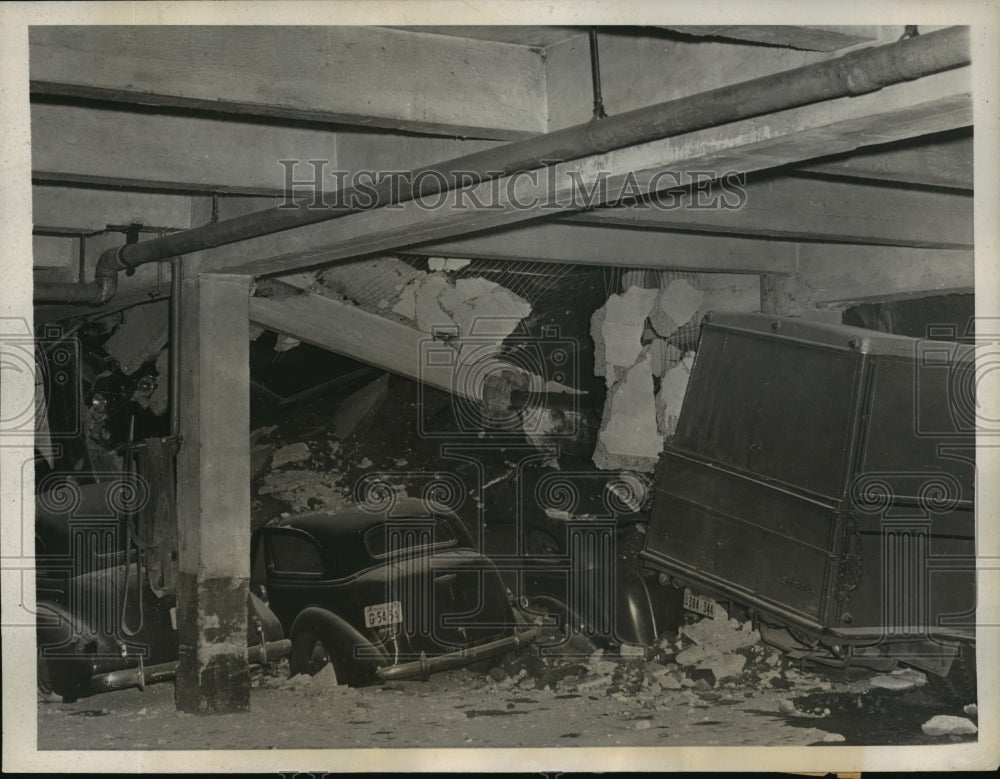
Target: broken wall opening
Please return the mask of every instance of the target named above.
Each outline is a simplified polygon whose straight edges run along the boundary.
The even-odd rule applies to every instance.
[[[974,334],[975,294],[962,294],[934,295],[900,299],[891,299],[860,303],[845,309],[842,319],[843,324],[918,338],[949,341],[970,340]]]
[[[612,293],[591,319],[590,333],[595,345],[595,374],[604,377],[608,392],[593,458],[593,465],[606,470],[623,469],[652,473],[667,438],[673,434],[685,394],[703,317],[710,311],[755,312],[761,310],[760,283],[758,275],[691,273],[671,271],[633,270],[622,274],[618,292]]]

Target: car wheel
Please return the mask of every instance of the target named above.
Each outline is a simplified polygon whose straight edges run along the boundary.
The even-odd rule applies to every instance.
[[[53,693],[49,674],[48,663],[43,657],[39,657],[37,663],[37,687],[39,695],[46,697]]]
[[[79,698],[72,696],[63,696],[54,692],[51,682],[49,665],[44,657],[39,656],[37,664],[37,692],[39,700],[49,702],[75,703]]]
[[[337,669],[330,649],[321,636],[311,631],[305,631],[294,638],[290,660],[290,670],[292,675],[303,674],[314,676],[325,667],[330,666],[330,671],[337,677]]]

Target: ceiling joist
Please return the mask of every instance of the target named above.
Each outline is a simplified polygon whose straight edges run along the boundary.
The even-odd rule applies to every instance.
[[[363,212],[206,252],[210,263],[216,266],[239,266],[239,271],[251,275],[284,273],[329,262],[453,238],[544,216],[582,209],[573,195],[603,179],[607,197],[613,199],[623,190],[642,195],[666,171],[694,170],[751,172],[782,166],[828,154],[968,126],[972,121],[970,69],[963,68],[886,88],[864,96],[833,100],[559,164],[534,179],[516,175],[450,193],[436,209],[412,201],[395,208]],[[472,197],[493,207],[482,209],[471,206]],[[556,209],[543,207],[555,203],[570,204]],[[268,258],[244,262],[246,257]]]
[[[538,51],[522,46],[374,27],[155,26],[105,27],[34,26],[28,31],[32,94],[50,99],[85,100],[208,112],[212,114],[338,124],[460,136],[510,140],[546,131],[543,57]]]

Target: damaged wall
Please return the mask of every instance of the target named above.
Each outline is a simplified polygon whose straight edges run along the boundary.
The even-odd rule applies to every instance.
[[[739,274],[706,274],[646,271],[627,272],[620,283],[625,292],[611,294],[606,304],[595,312],[591,321],[591,335],[595,344],[595,374],[606,378],[607,394],[593,462],[599,469],[653,471],[667,437],[675,430],[692,365],[700,320],[709,311],[755,312],[760,310],[759,276]]]

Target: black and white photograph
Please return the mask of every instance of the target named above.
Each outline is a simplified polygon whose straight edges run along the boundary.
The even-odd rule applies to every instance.
[[[996,770],[1000,444],[1000,5],[992,2],[762,3],[333,2],[9,3],[0,8],[0,160],[0,475],[2,534],[4,771],[37,772],[491,772]]]

